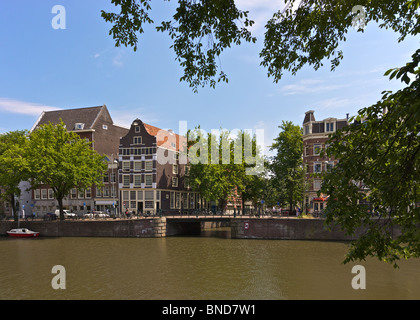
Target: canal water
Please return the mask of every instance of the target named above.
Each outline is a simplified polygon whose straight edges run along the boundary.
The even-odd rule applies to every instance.
[[[343,266],[342,261],[349,244],[337,242],[269,240],[244,240],[230,239],[229,230],[222,229],[205,233],[199,237],[139,238],[54,238],[18,239],[0,238],[0,300],[17,299],[56,300],[60,299],[131,300],[206,300],[210,299],[233,300],[323,299],[420,299],[420,259],[401,261],[399,269],[394,269],[391,265],[371,259]],[[352,267],[357,264],[365,267],[366,289],[352,289],[352,278],[358,275],[352,273]],[[58,264],[65,269],[65,289],[53,289],[52,283],[56,275],[64,276],[62,272],[56,274],[51,271]]]

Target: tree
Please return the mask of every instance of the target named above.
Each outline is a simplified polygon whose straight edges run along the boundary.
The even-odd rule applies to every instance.
[[[60,219],[64,220],[63,199],[70,193],[71,189],[76,188],[83,190],[90,187],[95,184],[100,184],[104,173],[107,169],[107,164],[103,157],[91,148],[91,143],[81,138],[76,133],[67,131],[62,121],[56,125],[50,123],[41,126],[30,134],[26,152],[29,167],[31,171],[31,178],[32,188],[36,188],[42,185],[48,185],[53,191],[54,196],[58,203],[60,211]]]
[[[373,256],[392,263],[399,259],[420,256],[420,172],[420,86],[419,75],[420,49],[413,56],[413,61],[402,68],[388,72],[391,78],[396,77],[410,83],[410,73],[416,77],[409,86],[394,93],[385,92],[381,100],[374,105],[359,111],[354,124],[339,131],[330,138],[332,142],[327,150],[328,155],[340,156],[340,161],[331,173],[327,174],[320,191],[329,195],[326,212],[328,224],[336,223],[343,227],[349,234],[353,234],[357,228],[363,227],[367,230],[358,240],[353,243],[350,251],[346,258],[346,262]],[[397,233],[396,228],[401,228],[401,234]],[[377,218],[372,219],[372,211]]]
[[[222,70],[218,70],[217,59],[224,50],[234,44],[239,45],[242,41],[255,42],[256,38],[252,37],[247,27],[252,26],[253,22],[247,18],[248,12],[238,10],[233,0],[207,0],[201,1],[179,0],[179,5],[173,17],[173,21],[164,21],[156,27],[157,31],[167,32],[174,41],[172,46],[177,58],[184,70],[184,74],[180,80],[188,82],[195,92],[199,86],[209,85],[215,87],[217,76],[217,82],[223,81],[228,82],[228,78]],[[120,13],[110,13],[102,10],[102,16],[105,21],[114,23],[109,33],[113,35],[117,48],[121,45],[132,46],[136,52],[138,42],[137,33],[144,33],[143,24],[155,22],[149,16],[148,11],[151,10],[150,0],[112,0],[111,2],[121,9]]]
[[[418,22],[420,0],[393,1],[385,0],[289,0],[285,7],[280,8],[267,23],[263,49],[260,54],[261,65],[268,69],[268,77],[273,77],[276,82],[280,80],[285,70],[296,74],[304,65],[310,65],[317,69],[324,65],[323,59],[331,59],[331,70],[335,69],[343,58],[343,52],[338,49],[339,43],[346,41],[346,34],[349,28],[358,27],[358,31],[363,32],[363,27],[372,21],[379,23],[379,28],[390,28],[400,34],[399,41],[403,41],[408,34],[416,35],[420,29]],[[228,77],[220,68],[217,62],[222,52],[233,44],[239,45],[243,42],[257,42],[248,29],[255,23],[247,17],[250,12],[238,10],[234,0],[178,0],[178,5],[172,21],[165,21],[156,27],[157,31],[168,32],[173,42],[172,47],[184,72],[181,81],[187,81],[196,92],[199,86],[208,86],[215,87],[216,82],[224,81],[228,83]],[[120,13],[101,12],[103,19],[113,24],[109,34],[113,36],[117,47],[121,45],[132,46],[136,51],[138,43],[138,35],[144,32],[143,25],[155,23],[149,16],[151,0],[110,0],[114,5],[120,8]]]
[[[242,195],[242,200],[254,200],[260,194],[261,190],[254,182],[258,181],[256,174],[262,172],[259,159],[259,151],[256,142],[256,137],[242,132],[232,135],[228,130],[220,130],[218,135],[211,133],[206,134],[198,126],[195,130],[189,131],[188,135],[189,147],[188,154],[191,166],[189,176],[189,181],[190,185],[195,191],[199,192],[202,198],[208,201],[218,201],[221,210],[223,210],[228,199],[232,192]]]
[[[26,144],[27,144],[27,131],[12,131],[4,134],[0,135],[0,185],[3,191],[0,195],[0,198],[10,203],[15,220],[17,220],[17,209],[15,198],[15,196],[19,197],[21,193],[21,189],[19,187],[20,182],[25,180],[28,176],[29,170],[27,159],[23,156]]]
[[[303,149],[302,130],[300,126],[295,125],[289,121],[283,121],[282,125],[278,127],[282,130],[274,141],[270,149],[276,151],[276,155],[272,157],[270,167],[273,174],[273,183],[277,190],[282,193],[282,198],[287,199],[291,213],[300,201],[301,202],[303,197],[304,177],[303,161],[302,156]]]

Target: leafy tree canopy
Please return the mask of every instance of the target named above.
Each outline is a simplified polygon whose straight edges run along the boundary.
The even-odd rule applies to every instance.
[[[343,53],[339,48],[339,43],[346,41],[347,32],[356,25],[362,33],[364,26],[375,21],[380,28],[391,29],[400,34],[399,41],[404,40],[407,35],[416,35],[420,31],[419,12],[420,0],[389,1],[383,0],[289,0],[286,6],[282,6],[267,23],[263,49],[260,54],[261,65],[268,69],[268,76],[273,78],[275,82],[279,81],[285,71],[295,74],[305,65],[310,65],[317,69],[323,65],[325,59],[330,60],[333,71],[343,58]],[[233,45],[239,45],[244,42],[256,43],[256,39],[249,30],[253,23],[248,11],[239,10],[234,0],[178,0],[178,5],[171,21],[163,21],[155,26],[157,31],[167,32],[173,41],[172,47],[184,72],[180,80],[185,81],[196,91],[201,85],[215,87],[216,83],[222,81],[228,82],[228,78],[218,64],[221,52]],[[116,47],[121,45],[130,46],[136,50],[139,40],[137,35],[144,32],[144,25],[154,23],[149,14],[152,0],[110,0],[114,5],[120,9],[119,13],[102,11],[102,16],[106,22],[113,23],[109,33],[114,37]]]
[[[62,199],[67,196],[73,188],[77,188],[81,190],[91,187],[95,184],[100,184],[102,176],[107,169],[107,164],[103,157],[91,148],[91,143],[81,138],[76,133],[67,131],[63,122],[56,125],[51,123],[43,125],[31,133],[28,141],[26,152],[32,179],[32,187],[35,188],[38,186],[46,184],[53,190],[55,198],[57,199],[60,210],[60,219],[64,219]]]

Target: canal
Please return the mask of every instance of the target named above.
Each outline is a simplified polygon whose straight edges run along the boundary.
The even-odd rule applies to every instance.
[[[17,299],[56,300],[60,299],[131,300],[206,300],[210,299],[237,300],[320,299],[420,299],[420,259],[401,261],[399,269],[373,259],[346,265],[341,264],[348,247],[347,243],[335,242],[278,240],[246,240],[230,239],[229,228],[213,231],[206,231],[196,237],[141,238],[54,238],[18,239],[0,238],[0,300]],[[357,264],[362,265],[366,272],[366,289],[352,289],[352,267]],[[56,264],[65,268],[65,289],[53,289],[51,282],[55,276],[51,270]]]

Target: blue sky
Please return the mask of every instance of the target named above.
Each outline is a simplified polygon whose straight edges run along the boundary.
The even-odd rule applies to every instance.
[[[320,120],[329,117],[345,118],[347,112],[354,116],[359,109],[372,104],[380,99],[382,90],[398,90],[402,86],[397,80],[390,81],[382,75],[388,69],[404,65],[419,46],[419,39],[410,38],[399,44],[396,34],[369,23],[363,34],[351,29],[346,42],[340,45],[345,57],[335,72],[330,72],[330,65],[327,61],[324,67],[316,71],[309,67],[304,68],[295,76],[286,73],[283,79],[277,83],[267,76],[267,70],[260,66],[259,54],[263,45],[264,24],[276,10],[283,7],[283,1],[265,0],[237,0],[238,8],[250,11],[251,18],[256,22],[251,31],[258,39],[256,44],[245,44],[222,53],[221,62],[224,72],[229,76],[229,84],[219,83],[215,88],[200,88],[198,93],[194,93],[187,83],[179,81],[182,71],[175,59],[168,34],[157,33],[152,26],[146,28],[146,33],[139,36],[140,41],[137,53],[126,47],[115,48],[113,39],[108,33],[111,26],[100,17],[100,10],[115,11],[111,1],[83,0],[2,0],[0,4],[0,132],[31,128],[43,110],[51,110],[86,107],[106,104],[115,123],[127,127],[135,118],[164,129],[178,130],[179,121],[188,121],[188,129],[199,125],[207,131],[214,129],[264,129],[266,146],[270,144],[279,131],[278,127],[284,119],[301,125],[306,111],[315,109],[315,117]],[[153,1],[151,15],[156,22],[170,18],[177,1]],[[66,10],[66,29],[53,29],[51,23],[56,14],[50,12],[55,5],[62,5]]]

